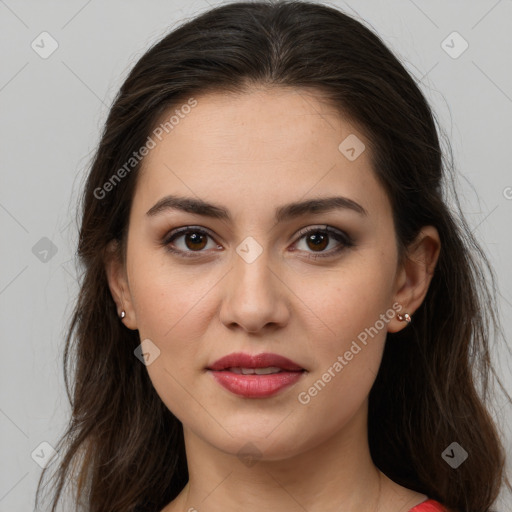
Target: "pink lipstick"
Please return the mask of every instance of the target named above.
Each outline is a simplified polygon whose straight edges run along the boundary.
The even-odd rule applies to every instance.
[[[302,377],[305,369],[289,359],[276,354],[268,353],[253,355],[242,353],[232,353],[218,360],[207,368],[218,383],[233,393],[248,398],[264,398],[272,396],[295,383]]]

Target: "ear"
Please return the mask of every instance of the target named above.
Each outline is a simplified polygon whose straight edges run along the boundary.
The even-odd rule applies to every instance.
[[[136,320],[127,278],[125,265],[121,254],[120,245],[118,240],[111,240],[106,248],[104,258],[106,274],[111,294],[116,304],[119,318],[119,321],[123,322],[126,327],[133,330],[137,330]],[[120,316],[122,311],[125,311],[125,316],[122,320]]]
[[[403,307],[397,313],[403,315],[407,312],[412,318],[414,312],[419,308],[427,293],[439,257],[441,245],[440,238],[437,229],[432,226],[424,226],[416,238],[407,249],[405,260],[397,272],[396,284],[395,301]],[[398,332],[406,326],[408,322],[400,321],[396,316],[388,323],[388,332]]]

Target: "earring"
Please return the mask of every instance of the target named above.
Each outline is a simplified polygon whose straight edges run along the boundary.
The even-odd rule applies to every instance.
[[[399,321],[405,321],[408,323],[410,323],[412,320],[409,314],[408,313],[404,313],[404,315],[397,314],[397,317]]]
[[[120,315],[120,318],[123,319],[124,319],[124,318],[126,315],[125,311],[123,309]]]

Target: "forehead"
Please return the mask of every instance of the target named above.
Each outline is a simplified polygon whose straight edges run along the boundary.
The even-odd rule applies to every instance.
[[[310,197],[332,195],[336,192],[368,206],[369,210],[389,207],[384,192],[373,173],[368,139],[355,125],[319,96],[308,90],[284,88],[256,90],[241,94],[217,92],[194,96],[195,104],[194,108],[181,108],[187,101],[174,106],[163,115],[155,128],[161,127],[158,136],[151,135],[156,145],[145,158],[138,179],[135,201],[149,207],[164,194],[178,192],[203,198],[215,198],[215,202],[243,209],[262,209],[271,202],[281,203],[295,200],[299,197]]]

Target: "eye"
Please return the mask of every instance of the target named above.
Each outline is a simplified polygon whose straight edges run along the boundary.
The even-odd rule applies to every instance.
[[[314,249],[312,250],[318,254],[310,254],[307,258],[329,257],[339,253],[346,248],[354,246],[354,243],[350,236],[343,232],[326,225],[322,226],[312,227],[299,231],[299,241],[305,239],[306,247]],[[213,240],[213,236],[205,229],[193,226],[187,226],[172,231],[162,241],[162,245],[170,252],[185,257],[193,257],[200,256],[193,253],[203,253],[208,244],[208,238]],[[329,244],[331,238],[338,242],[338,247],[325,252],[324,250]],[[212,242],[212,246],[222,249],[222,246]],[[182,239],[181,244],[178,244],[174,241]]]
[[[208,238],[214,238],[205,229],[192,226],[188,226],[186,227],[177,229],[171,232],[162,242],[168,251],[185,257],[194,257],[196,252],[204,252],[203,249],[207,246]],[[183,238],[181,247],[175,248],[178,244],[174,244],[175,240],[179,239]],[[217,248],[222,249],[218,244],[214,244]]]
[[[304,238],[305,240],[306,247],[313,248],[313,252],[318,254],[312,254],[307,257],[314,259],[320,257],[328,257],[336,255],[346,248],[354,246],[354,243],[350,236],[343,232],[326,225],[325,226],[308,228],[301,231],[299,241]],[[338,247],[325,252],[324,249],[329,245],[330,237],[338,242]]]

